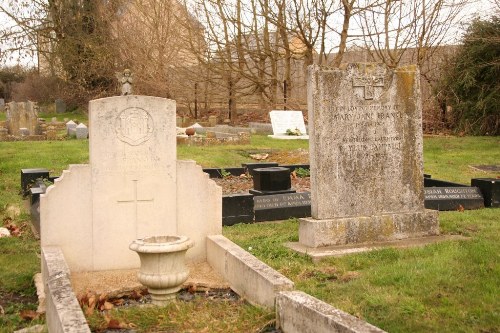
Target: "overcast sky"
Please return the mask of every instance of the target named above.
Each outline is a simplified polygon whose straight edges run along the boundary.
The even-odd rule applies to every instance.
[[[448,43],[453,44],[457,43],[459,41],[464,29],[471,20],[475,17],[487,18],[495,13],[499,14],[500,8],[500,0],[470,0],[468,4],[463,11],[463,18],[460,24],[454,27],[450,33],[450,38],[448,38]],[[6,15],[0,12],[0,27],[13,25],[13,22]],[[31,67],[37,65],[37,60],[32,58],[30,59],[26,59],[21,62],[23,65]],[[6,61],[6,65],[14,65],[17,63],[16,59]],[[0,0],[0,4],[3,6],[11,0]],[[5,41],[1,40],[0,43],[0,50],[4,49],[4,45]],[[402,0],[405,1],[413,1],[411,0]]]

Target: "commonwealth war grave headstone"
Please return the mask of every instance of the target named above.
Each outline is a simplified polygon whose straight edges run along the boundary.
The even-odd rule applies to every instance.
[[[325,246],[391,240],[439,234],[437,211],[424,210],[424,197],[422,149],[421,106],[418,70],[413,66],[391,69],[379,64],[348,64],[342,69],[330,69],[314,66],[309,69],[308,86],[308,101],[310,132],[311,194],[311,218],[300,219],[299,242],[305,246],[315,248]]]
[[[131,95],[92,100],[89,105],[90,122],[92,126],[89,145],[90,165],[71,165],[40,198],[41,247],[58,246],[63,253],[72,272],[138,268],[140,263],[137,254],[129,250],[129,244],[136,239],[153,235],[186,235],[194,241],[195,245],[186,255],[191,259],[203,260],[206,256],[206,236],[221,234],[221,190],[202,170],[194,161],[176,161],[175,101],[161,98]]]

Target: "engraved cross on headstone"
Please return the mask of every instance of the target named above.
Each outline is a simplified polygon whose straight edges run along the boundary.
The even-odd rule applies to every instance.
[[[374,99],[374,91],[375,87],[384,87],[384,77],[382,76],[358,76],[353,78],[353,81],[352,86],[355,87],[363,87],[364,89],[364,97],[367,101],[368,100]]]
[[[155,200],[152,198],[139,198],[138,195],[138,180],[136,179],[132,179],[133,185],[133,198],[129,199],[118,200],[117,202],[120,203],[134,203],[134,215],[136,226],[138,222],[138,204],[141,203],[148,202],[152,202]]]

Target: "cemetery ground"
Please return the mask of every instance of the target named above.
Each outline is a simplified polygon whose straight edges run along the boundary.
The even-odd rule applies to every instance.
[[[500,325],[500,238],[500,209],[488,208],[474,211],[439,212],[442,234],[460,234],[470,238],[463,241],[450,241],[412,249],[387,249],[323,260],[315,264],[306,256],[294,252],[285,247],[284,243],[298,240],[298,221],[294,220],[272,223],[242,224],[223,228],[223,234],[295,282],[297,288],[390,332],[497,332]],[[18,232],[18,237],[0,238],[0,332],[6,332],[43,322],[43,316],[36,316],[36,293],[32,276],[40,270],[39,244],[29,228],[29,216],[19,192],[20,169],[33,167],[48,168],[52,175],[59,175],[68,165],[88,162],[88,140],[31,142],[0,142],[0,222]],[[126,325],[138,331],[241,332],[257,332],[273,320],[274,313],[247,305],[243,300],[215,299],[198,296],[193,303],[180,301],[165,308],[116,308],[106,313],[95,312],[88,320],[96,331],[112,323]],[[424,142],[424,172],[435,178],[468,184],[473,177],[498,177],[496,173],[485,173],[469,166],[480,164],[500,164],[500,139],[496,137],[425,137]],[[264,136],[253,135],[250,145],[194,146],[178,146],[178,159],[195,159],[203,167],[228,167],[254,161],[248,155],[256,153],[269,153],[271,161],[274,152],[288,152],[292,163],[300,163],[294,159],[307,149],[307,141],[272,140]]]

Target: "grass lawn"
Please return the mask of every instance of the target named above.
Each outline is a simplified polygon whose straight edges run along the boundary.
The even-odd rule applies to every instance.
[[[398,250],[389,249],[325,260],[315,264],[307,257],[294,253],[283,246],[284,242],[298,240],[298,227],[296,219],[278,223],[265,223],[225,227],[222,233],[294,281],[296,287],[390,332],[498,332],[500,325],[500,264],[500,209],[484,209],[474,211],[440,213],[441,232],[468,235],[470,240],[440,243],[422,248]],[[201,332],[233,331],[248,332],[264,325],[272,319],[273,314],[241,303],[212,303],[199,299],[192,303],[182,303],[154,310],[124,309],[113,312],[113,317],[138,325],[145,331],[153,329]],[[88,163],[88,141],[69,140],[42,142],[0,142],[0,221],[5,221],[12,207],[17,207],[21,212],[12,219],[19,227],[30,218],[19,194],[20,169],[38,167],[50,169],[52,175],[57,175],[70,164]],[[0,239],[0,302],[4,310],[0,314],[0,332],[9,332],[32,323],[21,321],[20,311],[35,309],[32,275],[39,270],[39,245],[25,224],[23,237]],[[424,139],[424,170],[435,178],[468,184],[471,177],[497,177],[495,173],[486,173],[470,168],[469,165],[488,164],[500,164],[500,140],[496,137],[433,137]],[[307,148],[307,142],[291,140],[272,140],[264,136],[252,136],[252,145],[237,146],[194,147],[180,146],[177,155],[182,159],[193,159],[205,167],[230,167],[253,161],[247,155],[254,151],[277,150],[290,151]],[[103,317],[88,318],[95,328],[102,326]],[[216,321],[208,318],[222,318]]]

